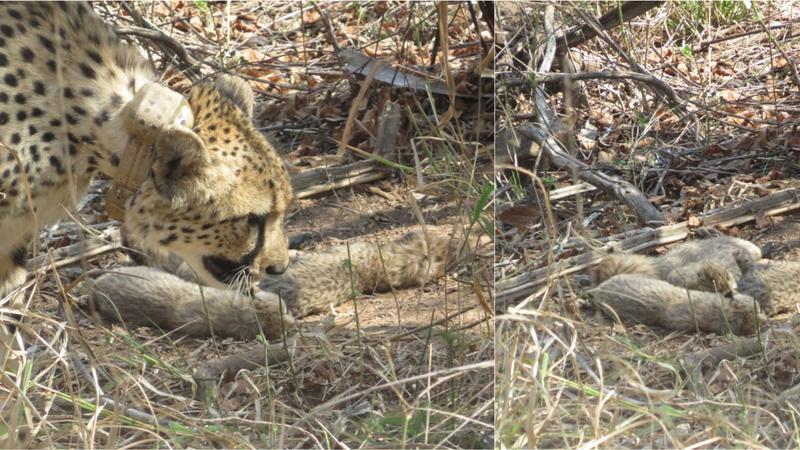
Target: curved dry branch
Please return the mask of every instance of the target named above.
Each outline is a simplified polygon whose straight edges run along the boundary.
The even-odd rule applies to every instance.
[[[671,108],[683,108],[685,103],[681,97],[665,82],[659,78],[650,74],[624,71],[597,71],[593,72],[565,73],[556,73],[536,74],[533,80],[529,79],[513,78],[500,81],[501,84],[508,87],[520,86],[530,84],[532,81],[536,83],[560,83],[567,80],[574,81],[581,81],[593,79],[629,79],[640,82],[650,87],[656,95],[665,97]]]

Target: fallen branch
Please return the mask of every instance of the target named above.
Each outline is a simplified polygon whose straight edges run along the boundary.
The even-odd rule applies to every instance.
[[[500,81],[502,85],[509,87],[529,85],[533,82],[538,83],[560,83],[567,80],[574,81],[580,81],[594,79],[629,79],[643,83],[651,88],[656,95],[662,96],[666,97],[671,106],[679,106],[685,103],[667,83],[657,77],[647,73],[641,73],[625,71],[597,71],[595,72],[561,73],[549,73],[533,74],[533,78],[511,78]]]
[[[592,254],[586,253],[557,262],[552,266],[544,267],[495,282],[497,305],[526,297],[540,286],[570,274],[584,270],[598,262],[602,257],[602,252]],[[800,209],[800,187],[777,192],[753,201],[748,201],[736,206],[712,211],[702,218],[700,226],[709,227],[726,228],[753,221],[758,214],[767,217],[783,214]],[[612,247],[616,250],[634,252],[657,246],[679,241],[687,237],[692,228],[687,221],[675,224],[667,225],[654,229],[642,229],[633,236],[603,246],[600,250],[606,250]]]
[[[198,81],[202,75],[200,71],[201,62],[194,59],[186,49],[176,40],[142,18],[143,24],[149,28],[130,26],[120,26],[114,27],[114,32],[119,35],[133,35],[138,37],[145,38],[158,44],[160,49],[166,54],[171,54],[175,56],[177,60],[176,66],[185,72],[188,78],[193,81]]]
[[[738,358],[748,357],[761,352],[763,348],[762,342],[769,340],[762,337],[753,337],[749,338],[739,338],[732,342],[716,347],[695,352],[683,358],[682,363],[686,371],[701,371],[706,368],[715,367],[724,360],[732,360]]]
[[[440,80],[428,80],[412,73],[404,73],[396,66],[384,62],[380,68],[375,69],[374,79],[382,83],[398,88],[410,89],[424,93],[429,92],[439,95],[449,96],[448,85]],[[365,76],[372,71],[375,64],[380,64],[380,61],[371,58],[351,48],[343,48],[337,54],[348,72]],[[474,100],[475,95],[469,95],[456,92],[455,96]],[[480,94],[489,98],[493,94]]]
[[[571,173],[576,173],[579,178],[595,186],[630,208],[643,225],[660,225],[665,223],[663,216],[659,210],[649,202],[646,196],[630,183],[607,174],[594,170],[565,151],[562,145],[549,133],[531,124],[525,124],[517,128],[518,133],[525,135],[539,144],[542,150],[546,152],[551,161],[560,166],[569,168]],[[533,91],[533,97],[539,122],[549,129],[555,126],[555,116],[548,106],[542,89],[536,87]]]
[[[197,398],[203,402],[212,414],[219,411],[217,403],[218,389],[220,382],[232,381],[238,372],[245,370],[254,370],[275,365],[289,360],[292,355],[289,349],[295,349],[297,338],[295,337],[286,342],[277,343],[266,346],[261,344],[249,350],[236,354],[211,360],[194,370],[193,378],[197,385]]]
[[[344,187],[375,181],[386,177],[387,172],[383,170],[384,166],[377,161],[359,161],[355,163],[338,166],[314,168],[291,177],[291,182],[296,196],[301,199],[309,197]]]
[[[541,129],[529,124],[525,124],[515,128],[518,133],[538,143],[540,147],[556,165],[574,170],[580,179],[596,187],[611,196],[617,199],[632,210],[642,224],[649,225],[662,225],[665,221],[661,212],[650,203],[644,194],[640,192],[637,188],[628,182],[596,170],[568,154],[557,140]]]

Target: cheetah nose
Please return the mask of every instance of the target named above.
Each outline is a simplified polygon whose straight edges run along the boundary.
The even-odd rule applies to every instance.
[[[272,265],[268,266],[265,270],[266,274],[271,275],[280,275],[284,273],[287,269],[288,265],[283,264],[285,265]]]

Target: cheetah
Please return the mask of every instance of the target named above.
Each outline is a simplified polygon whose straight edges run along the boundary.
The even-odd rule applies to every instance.
[[[669,330],[693,332],[698,331],[722,334],[730,333],[738,335],[752,335],[766,320],[755,299],[749,295],[725,288],[722,293],[692,290],[660,280],[636,274],[625,273],[613,276],[596,287],[587,291],[587,295],[595,302],[604,307],[610,316],[621,319],[664,328]]]
[[[753,297],[764,312],[770,315],[792,312],[797,312],[800,305],[800,261],[770,261],[764,260],[753,265],[738,281],[737,290],[742,293]]]
[[[750,242],[735,238],[721,237],[688,242],[676,247],[660,258],[629,254],[627,259],[615,255],[602,259],[594,277],[603,281],[587,292],[589,297],[613,311],[616,317],[675,330],[695,330],[749,334],[770,316],[797,310],[800,300],[800,261],[771,261],[762,259],[757,247]]]
[[[754,244],[742,239],[726,236],[719,236],[685,242],[674,247],[662,256],[652,256],[633,254],[611,254],[604,257],[591,271],[592,284],[598,285],[616,275],[625,273],[636,274],[666,281],[675,286],[712,292],[730,283],[730,278],[737,280],[757,261],[761,260],[761,249]]]
[[[412,232],[395,241],[380,245],[373,242],[360,242],[332,247],[323,251],[302,253],[293,257],[286,272],[280,275],[268,275],[259,282],[252,298],[241,292],[204,287],[192,281],[192,273],[179,269],[176,275],[146,267],[124,267],[102,275],[89,285],[90,304],[106,319],[120,320],[128,325],[153,326],[196,337],[216,336],[251,339],[262,333],[268,339],[277,339],[300,318],[323,311],[330,305],[337,305],[360,293],[369,293],[418,286],[444,275],[446,268],[454,259],[456,240],[443,234]]]
[[[91,179],[98,174],[118,178],[127,147],[138,139],[125,121],[126,108],[150,86],[157,85],[156,74],[135,48],[121,41],[88,3],[1,2],[0,7],[0,235],[0,300],[14,293],[26,278],[25,264],[29,248],[39,229],[63,216],[85,192]],[[152,163],[143,180],[123,205],[126,236],[133,245],[160,254],[171,252],[181,257],[205,284],[221,288],[244,275],[254,281],[266,274],[281,274],[289,264],[288,247],[283,227],[284,217],[293,197],[288,175],[278,154],[252,125],[254,95],[244,80],[224,75],[215,82],[193,87],[187,97],[183,120],[171,122],[156,130],[151,149]]]

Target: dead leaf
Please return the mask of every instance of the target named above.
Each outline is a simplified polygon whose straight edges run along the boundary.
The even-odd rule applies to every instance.
[[[600,126],[605,128],[609,127],[614,124],[614,119],[612,115],[607,111],[602,111],[597,109],[593,109],[589,115],[590,119],[596,124]]]
[[[738,100],[740,98],[740,94],[737,91],[729,89],[723,89],[718,91],[717,90],[717,95],[722,99],[726,101],[731,102]]]
[[[257,117],[258,120],[262,121],[277,122],[281,116],[283,108],[276,104],[272,103],[273,104],[265,104],[262,108]]]
[[[505,209],[497,215],[498,220],[508,225],[518,229],[522,229],[540,222],[541,220],[541,216],[539,207],[532,205],[516,205]]]
[[[172,13],[168,7],[163,3],[160,2],[155,4],[153,10],[153,14],[163,17],[169,17],[173,14]]]
[[[713,144],[708,146],[703,149],[703,153],[707,156],[711,156],[724,155],[729,154],[730,150],[725,148],[718,144]]]
[[[319,107],[318,115],[323,118],[337,118],[344,119],[345,114],[342,110],[332,105],[328,104],[324,104],[320,109]]]
[[[388,9],[388,2],[386,1],[377,1],[373,3],[373,11],[377,18],[378,17],[382,16]]]
[[[307,26],[312,25],[320,21],[322,17],[320,13],[316,9],[312,9],[307,11],[303,14],[302,19],[303,23]]]
[[[263,53],[253,48],[243,48],[239,53],[242,57],[242,58],[251,63],[255,62],[259,62],[265,60],[265,57]]]

